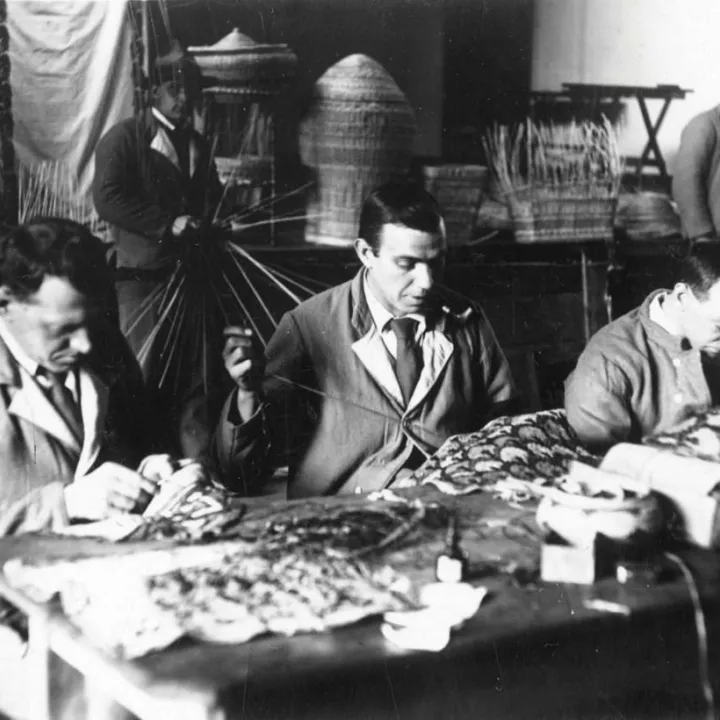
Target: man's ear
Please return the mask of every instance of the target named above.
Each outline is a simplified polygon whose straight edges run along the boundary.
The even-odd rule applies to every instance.
[[[366,268],[371,268],[375,255],[370,245],[362,238],[357,238],[354,243],[354,248],[359,259]]]
[[[7,286],[0,285],[0,314],[4,312],[14,296]]]
[[[683,282],[677,282],[673,288],[672,294],[675,296],[676,300],[682,304],[688,297],[689,295],[693,295],[691,288],[687,284]]]

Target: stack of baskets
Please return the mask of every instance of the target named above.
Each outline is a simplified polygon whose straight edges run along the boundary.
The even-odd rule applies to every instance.
[[[426,166],[423,170],[426,188],[438,201],[443,211],[448,245],[453,246],[466,244],[471,241],[475,229],[478,210],[485,190],[488,173],[487,167],[479,165],[447,164],[436,166]]]
[[[414,142],[415,122],[412,110],[407,100],[392,78],[382,66],[370,57],[358,54],[345,58],[325,72],[316,84],[311,109],[301,127],[300,148],[302,160],[315,174],[315,188],[307,209],[306,240],[312,243],[343,246],[352,244],[357,236],[360,211],[365,197],[378,185],[394,177],[406,175],[409,171]]]

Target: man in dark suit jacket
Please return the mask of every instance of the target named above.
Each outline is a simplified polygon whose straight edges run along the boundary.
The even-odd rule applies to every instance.
[[[142,459],[154,449],[151,413],[145,402],[141,372],[106,307],[111,278],[106,268],[104,244],[80,225],[64,219],[37,220],[0,238],[0,534],[57,528],[76,518],[96,520],[111,512],[139,510],[150,498],[156,485],[135,471]]]
[[[164,369],[160,356],[166,337],[155,330],[163,310],[163,285],[171,277],[186,243],[192,241],[202,219],[220,198],[221,190],[214,163],[206,143],[189,125],[190,91],[196,68],[184,54],[177,51],[156,61],[156,73],[159,80],[152,92],[153,107],[140,117],[128,119],[112,127],[100,141],[96,149],[93,188],[94,203],[99,217],[109,223],[116,252],[116,286],[121,327],[141,366],[150,390],[157,391]],[[156,394],[156,401],[175,426],[179,420],[174,394],[165,392]],[[174,388],[181,394],[192,389],[195,378],[188,376],[183,382],[188,387]]]
[[[509,367],[483,310],[472,302],[436,285],[443,272],[446,249],[444,221],[434,198],[412,183],[390,183],[376,190],[364,204],[355,249],[364,267],[352,280],[308,300],[283,317],[266,350],[264,378],[261,386],[255,377],[260,374],[250,338],[239,329],[232,330],[225,349],[226,368],[238,386],[228,399],[216,436],[216,451],[228,485],[241,492],[249,492],[267,470],[267,444],[288,448],[290,468],[288,494],[292,497],[378,490],[398,482],[416,468],[451,435],[476,430],[493,417],[506,411],[514,393]]]

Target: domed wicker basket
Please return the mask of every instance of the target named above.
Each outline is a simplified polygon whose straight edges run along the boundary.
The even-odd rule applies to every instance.
[[[213,45],[188,47],[188,51],[196,61],[204,77],[233,85],[250,85],[271,89],[288,83],[296,76],[297,56],[284,44],[259,44],[249,37],[241,33],[235,28],[225,37]]]
[[[316,188],[307,210],[306,238],[307,242],[331,245],[350,245],[357,237],[359,217],[363,201],[373,188],[395,176],[403,176],[408,173],[414,145],[415,119],[407,99],[388,72],[372,58],[358,53],[345,58],[325,72],[316,84],[310,112],[303,122],[300,133],[300,152],[304,163],[315,171]]]

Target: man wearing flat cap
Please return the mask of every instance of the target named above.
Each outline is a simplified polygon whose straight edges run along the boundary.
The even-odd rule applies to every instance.
[[[172,51],[155,61],[155,80],[151,94],[152,106],[145,111],[112,127],[100,141],[96,149],[93,197],[98,216],[109,223],[116,254],[116,282],[121,328],[138,359],[150,390],[158,390],[162,373],[161,351],[165,345],[163,336],[155,330],[163,309],[163,286],[173,273],[184,244],[190,241],[204,217],[220,198],[221,188],[209,149],[190,121],[197,69],[191,58],[176,44]],[[176,428],[179,421],[178,397],[163,397],[158,393],[158,401],[169,414]],[[188,388],[180,389],[178,395],[191,390],[192,379],[188,377]]]

